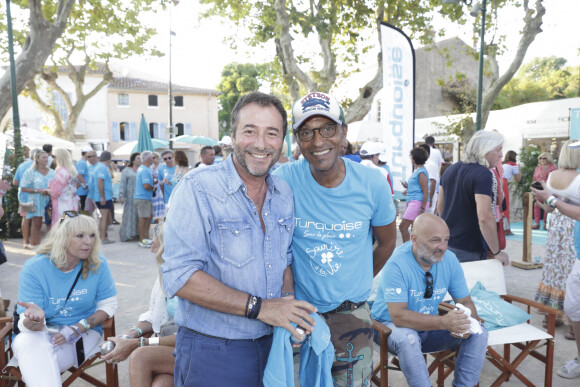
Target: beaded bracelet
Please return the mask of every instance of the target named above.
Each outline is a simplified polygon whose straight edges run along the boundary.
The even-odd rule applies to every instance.
[[[128,329],[130,330],[134,330],[138,332],[138,337],[139,337],[143,336],[143,332],[140,328],[136,326],[132,326],[132,327]]]
[[[145,338],[143,337],[140,338],[139,347],[143,347],[146,346],[145,342]]]

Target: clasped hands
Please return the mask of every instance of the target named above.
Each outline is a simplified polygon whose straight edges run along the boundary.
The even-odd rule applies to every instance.
[[[259,320],[269,325],[282,327],[289,331],[293,336],[296,342],[300,342],[304,339],[304,335],[310,334],[314,329],[315,322],[310,314],[316,312],[317,308],[305,301],[295,299],[293,295],[289,295],[281,298],[263,300],[261,310],[258,316]],[[303,334],[296,329],[300,328],[305,332]],[[292,325],[291,322],[296,324],[297,328]]]
[[[467,339],[470,335],[469,331],[470,323],[469,316],[461,310],[452,310],[445,314],[442,318],[442,324],[444,329],[449,331],[453,337],[463,339]]]

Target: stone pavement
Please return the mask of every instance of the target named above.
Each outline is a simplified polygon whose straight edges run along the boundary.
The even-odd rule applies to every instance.
[[[137,242],[116,243],[103,246],[103,252],[109,262],[118,289],[119,307],[116,317],[117,335],[135,323],[140,313],[148,309],[150,292],[158,272],[154,260],[154,254],[147,249],[138,247]],[[21,267],[27,259],[35,254],[31,251],[22,249],[22,240],[11,239],[4,242],[8,257],[8,262],[0,266],[0,287],[2,295],[5,299],[16,300],[19,274]],[[527,298],[533,299],[537,285],[541,276],[541,269],[531,270],[524,270],[509,266],[505,270],[508,293]],[[568,327],[562,326],[556,328],[553,386],[578,386],[579,380],[566,380],[556,375],[556,369],[575,356],[576,349],[575,342],[563,339]],[[519,368],[537,386],[543,386],[543,369],[538,361],[529,357]],[[481,386],[489,386],[498,374],[498,370],[486,361],[481,377]],[[521,260],[522,242],[507,240],[507,251],[512,260]],[[129,386],[128,369],[128,361],[119,364],[120,386]],[[400,372],[390,371],[389,376],[392,386],[402,386],[407,385]],[[532,255],[544,256],[545,250],[544,246],[534,245]],[[532,312],[532,323],[540,328],[543,316]],[[104,376],[104,367],[96,367],[89,372],[97,376]],[[111,238],[118,241],[118,226],[113,226],[109,234]],[[505,385],[523,385],[513,376]],[[83,381],[73,384],[77,387],[86,385]],[[512,351],[512,360],[518,352]],[[398,246],[401,242],[400,233],[398,237]],[[122,219],[119,211],[116,219]],[[451,377],[446,385],[451,385]]]

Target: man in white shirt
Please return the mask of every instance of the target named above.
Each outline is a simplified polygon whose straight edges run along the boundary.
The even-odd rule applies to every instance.
[[[389,184],[392,193],[392,183],[389,175],[386,169],[379,167],[379,155],[385,152],[385,148],[383,144],[379,142],[367,141],[362,146],[359,153],[361,157],[361,164],[372,168],[376,168],[380,170],[383,175],[387,180]]]

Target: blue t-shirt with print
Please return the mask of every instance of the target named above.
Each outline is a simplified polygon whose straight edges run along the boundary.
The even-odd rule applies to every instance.
[[[102,179],[104,184],[104,192],[106,201],[112,200],[113,196],[112,178],[109,171],[107,166],[101,162],[100,162],[93,166],[92,172],[90,169],[90,181],[89,192],[90,198],[96,202],[100,202],[101,196],[98,187],[98,183],[99,179]]]
[[[419,178],[421,173],[425,174],[428,183],[429,181],[429,176],[426,167],[419,167],[413,172],[408,181],[408,186],[406,198],[407,202],[414,200],[423,201],[423,192],[420,185]]]
[[[136,177],[136,187],[134,197],[136,199],[141,199],[150,200],[152,199],[153,191],[149,191],[144,188],[143,184],[148,184],[153,186],[153,174],[151,169],[145,165],[141,165],[138,169]]]
[[[396,249],[381,271],[377,295],[371,310],[372,317],[381,322],[387,321],[392,322],[386,302],[407,303],[407,309],[423,314],[438,315],[438,307],[448,292],[455,299],[460,299],[468,296],[469,292],[461,265],[454,253],[447,249],[442,261],[433,265],[429,271],[433,277],[433,294],[431,298],[425,300],[424,295],[426,288],[426,272],[417,262],[412,251],[412,242],[408,241]]]
[[[158,174],[158,178],[161,182],[164,178],[170,182],[174,175],[176,167],[168,167],[165,165],[159,166]],[[164,202],[167,204],[174,187],[170,184],[164,184],[164,193],[163,191],[164,198]]]
[[[295,284],[296,298],[310,302],[322,313],[335,309],[344,301],[360,302],[368,299],[372,283],[373,269],[372,226],[384,226],[393,222],[397,216],[390,191],[384,189],[387,182],[381,171],[361,165],[352,161],[343,159],[346,171],[345,179],[335,188],[327,188],[318,184],[313,177],[307,160],[302,158],[295,162],[282,165],[274,174],[283,178],[293,190],[295,206],[295,228],[293,236],[292,249],[294,260],[293,269]]]
[[[78,174],[82,176],[88,184],[89,180],[89,169],[86,160],[81,158],[78,162],[77,161],[76,167]],[[84,189],[81,185],[77,190],[77,195],[80,196],[84,196],[88,194],[88,187]]]
[[[73,270],[66,273],[57,268],[51,260],[45,255],[39,254],[26,261],[21,271],[19,279],[18,301],[32,302],[44,310],[48,325],[71,325],[93,314],[96,310],[97,302],[116,296],[117,292],[107,261],[103,255],[99,256],[100,264],[96,272],[90,271],[86,279],[79,277],[69,298],[65,303],[66,297],[82,267],[82,259]],[[18,313],[25,312],[23,307],[18,306]],[[93,328],[102,333],[101,326]]]

